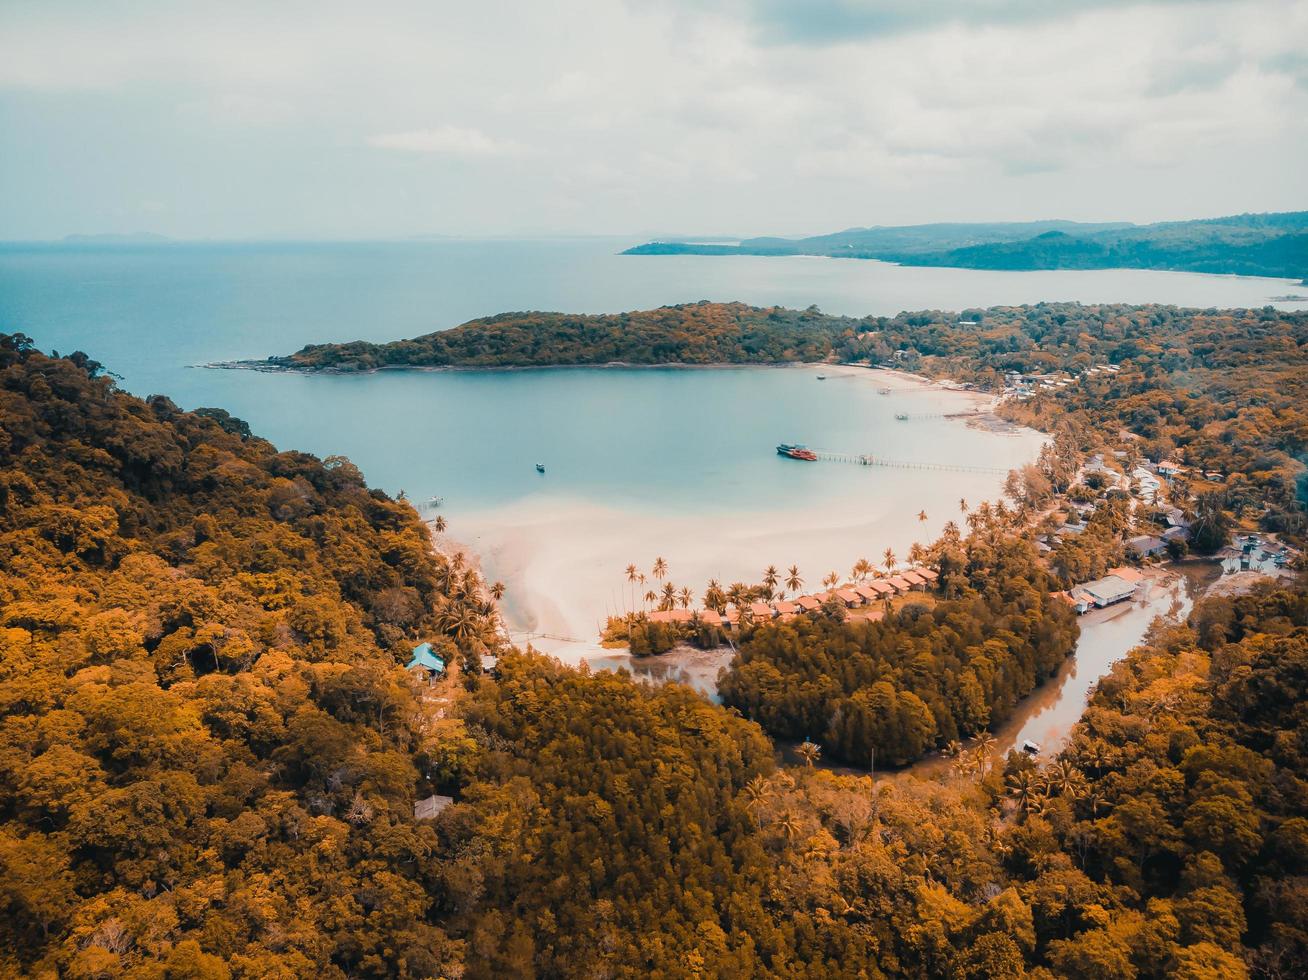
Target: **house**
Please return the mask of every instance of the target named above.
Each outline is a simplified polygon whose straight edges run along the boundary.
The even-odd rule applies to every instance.
[[[924,590],[928,580],[918,572],[914,570],[909,570],[902,573],[901,577],[910,583],[910,588],[920,591]]]
[[[428,820],[433,819],[455,802],[451,796],[434,795],[428,798],[417,801],[414,806],[414,820]]]
[[[655,610],[648,615],[649,621],[655,623],[689,623],[693,618],[694,614],[688,609]]]
[[[864,584],[856,586],[853,591],[857,593],[866,603],[872,603],[880,598],[880,593],[869,585]]]
[[[770,621],[774,616],[774,610],[769,604],[762,602],[752,602],[749,607],[753,618],[756,623]]]
[[[1190,532],[1188,526],[1174,526],[1165,531],[1162,535],[1162,539],[1166,542],[1170,542],[1174,540],[1188,541],[1190,537]]]
[[[422,672],[428,682],[433,682],[443,676],[446,670],[446,661],[435,653],[430,643],[424,642],[413,648],[411,660],[406,665],[406,670]]]
[[[715,627],[721,627],[724,621],[722,615],[715,610],[709,609],[703,609],[698,612],[699,620],[705,625]]]
[[[1166,542],[1155,536],[1143,535],[1129,539],[1125,543],[1127,548],[1131,550],[1135,555],[1142,558],[1157,555],[1166,550]]]
[[[938,574],[935,570],[928,568],[919,568],[914,570],[919,576],[923,577],[928,585],[932,585],[938,580]]]
[[[482,673],[494,677],[498,677],[498,656],[491,654],[484,654],[480,656],[480,664]]]
[[[1135,593],[1138,587],[1138,581],[1130,581],[1118,575],[1110,574],[1102,578],[1073,588],[1070,593],[1071,597],[1076,604],[1079,612],[1085,610],[1080,607],[1087,604],[1096,608],[1101,608],[1130,599]]]
[[[1167,510],[1165,517],[1169,526],[1173,528],[1189,528],[1190,522],[1185,518],[1184,513],[1180,508],[1172,507]]]
[[[895,576],[886,580],[888,584],[894,588],[897,593],[905,593],[911,590],[912,584],[908,580],[901,576]]]
[[[779,600],[773,605],[778,616],[782,621],[792,619],[801,610],[796,602],[784,600]]]
[[[896,593],[896,589],[886,580],[877,579],[868,583],[867,587],[874,591],[878,597],[883,599],[893,597]]]
[[[819,610],[822,604],[820,600],[811,595],[799,596],[795,601],[796,605],[802,610],[806,612],[811,612]]]
[[[850,588],[836,590],[834,594],[845,606],[851,608],[859,606],[863,604],[863,597],[854,589]]]
[[[1185,468],[1177,461],[1169,459],[1159,462],[1156,467],[1156,470],[1159,475],[1167,478],[1173,477],[1184,472]]]

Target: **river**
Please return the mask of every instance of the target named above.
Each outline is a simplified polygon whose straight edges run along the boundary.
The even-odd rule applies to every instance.
[[[1178,622],[1185,620],[1196,599],[1222,572],[1215,563],[1189,562],[1150,571],[1134,600],[1088,613],[1080,618],[1081,634],[1074,650],[1056,674],[1019,703],[1013,714],[992,733],[999,758],[1029,740],[1038,744],[1045,759],[1060,751],[1083,712],[1093,687],[1116,663],[1143,640],[1151,624],[1160,616]],[[636,658],[617,653],[590,662],[592,669],[627,669],[637,680],[686,683],[717,703],[716,681],[719,670],[728,666],[734,653],[728,648],[704,651],[682,646],[662,656]],[[937,752],[908,767],[892,771],[893,776],[933,777],[948,771],[951,761]],[[825,760],[818,764],[829,770],[852,775],[865,775],[867,770]],[[799,763],[793,745],[777,742],[779,759],[791,764]]]

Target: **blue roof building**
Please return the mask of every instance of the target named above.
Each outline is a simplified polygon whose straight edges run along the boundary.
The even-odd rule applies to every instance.
[[[430,643],[425,642],[412,649],[413,656],[405,668],[410,670],[419,668],[427,671],[430,677],[442,676],[446,669],[446,663],[442,658],[434,653]]]

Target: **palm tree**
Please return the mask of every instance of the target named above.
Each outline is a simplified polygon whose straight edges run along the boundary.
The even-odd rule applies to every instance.
[[[853,567],[852,572],[852,577],[856,580],[862,582],[873,570],[873,566],[864,558],[859,558]]]
[[[656,558],[652,568],[653,577],[660,580],[666,576],[668,568],[667,563],[661,556]]]
[[[504,583],[500,581],[495,581],[490,587],[490,594],[496,602],[500,601],[504,596],[506,589]]]
[[[691,590],[687,587],[683,587],[680,592],[679,596],[681,607],[684,609],[688,608],[692,599],[692,595]]]
[[[432,525],[437,534],[444,533],[448,527],[446,519],[443,515],[439,515],[432,521]]]
[[[839,580],[838,574],[834,571],[828,573],[828,575],[824,577],[822,584],[829,589],[835,586]]]
[[[752,812],[764,803],[769,793],[769,786],[767,780],[761,775],[756,775],[744,786],[742,791],[746,799],[745,808]]]
[[[794,838],[801,832],[801,826],[798,820],[791,814],[787,813],[777,822],[777,826],[781,831],[787,842],[793,842]]]
[[[923,523],[924,523],[928,520],[928,516],[925,510],[920,510],[918,516],[918,520]]]
[[[1085,786],[1084,776],[1071,762],[1065,759],[1060,759],[1046,772],[1046,780],[1050,791],[1075,799],[1080,796]]]
[[[662,599],[660,603],[660,608],[665,609],[671,609],[675,607],[678,593],[675,584],[668,582],[664,584],[662,591]]]
[[[785,580],[785,584],[790,591],[797,594],[802,587],[803,581],[799,573],[797,565],[791,565],[787,571],[787,576]]]
[[[1029,801],[1040,789],[1038,775],[1031,769],[1019,771],[1010,775],[1007,782],[1010,793],[1015,796],[1019,807],[1025,809]]]
[[[769,565],[765,570],[763,577],[763,584],[770,599],[779,581],[779,577],[778,572],[775,566]]]
[[[465,554],[461,551],[456,551],[451,560],[451,565],[454,570],[460,570],[463,568],[465,561]]]
[[[711,579],[708,584],[703,599],[705,607],[714,610],[718,612],[722,612],[726,604],[726,598],[717,579]]]
[[[887,547],[883,553],[883,566],[887,572],[892,572],[897,564],[897,558],[892,548]]]
[[[803,760],[808,767],[812,767],[820,757],[821,750],[819,745],[811,741],[806,739],[796,750],[797,755]]]
[[[960,498],[959,502],[960,510],[962,513],[966,514],[968,510],[968,504],[965,498]]]
[[[631,590],[632,608],[635,604],[635,589],[634,587],[638,580],[640,572],[635,564],[629,564],[625,570],[626,577],[629,584],[632,588]]]
[[[657,593],[651,589],[646,591],[644,595],[644,601],[647,605],[655,603],[658,601],[659,597]]]
[[[920,543],[914,542],[910,547],[907,558],[908,562],[913,565],[919,565],[924,561],[927,555],[926,549]]]

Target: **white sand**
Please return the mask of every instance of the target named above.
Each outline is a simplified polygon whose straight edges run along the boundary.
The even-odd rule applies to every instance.
[[[965,497],[972,506],[999,496],[1003,477],[990,474],[880,469],[866,491],[822,506],[775,511],[744,511],[695,516],[661,514],[645,510],[555,497],[531,498],[503,507],[451,516],[453,536],[476,553],[489,580],[501,579],[508,589],[502,608],[516,639],[573,663],[605,654],[596,641],[606,618],[630,609],[633,598],[623,570],[634,563],[651,579],[644,588],[660,588],[649,573],[656,557],[662,556],[669,564],[669,578],[678,587],[689,586],[699,606],[707,581],[714,577],[725,587],[735,581],[757,583],[770,563],[782,571],[797,563],[807,591],[819,590],[823,576],[834,570],[845,580],[859,557],[878,565],[887,546],[903,561],[912,543],[933,541],[948,520],[962,521],[958,500]],[[923,387],[920,380],[898,373],[835,366],[822,368],[829,376],[854,373],[883,388]],[[961,418],[956,424],[973,440],[995,440],[1011,456],[1013,436],[969,429]],[[1021,445],[1034,457],[1042,438],[1029,430],[1021,434]],[[986,400],[977,395],[956,393],[961,407]],[[930,516],[925,523],[916,518],[922,509]]]

